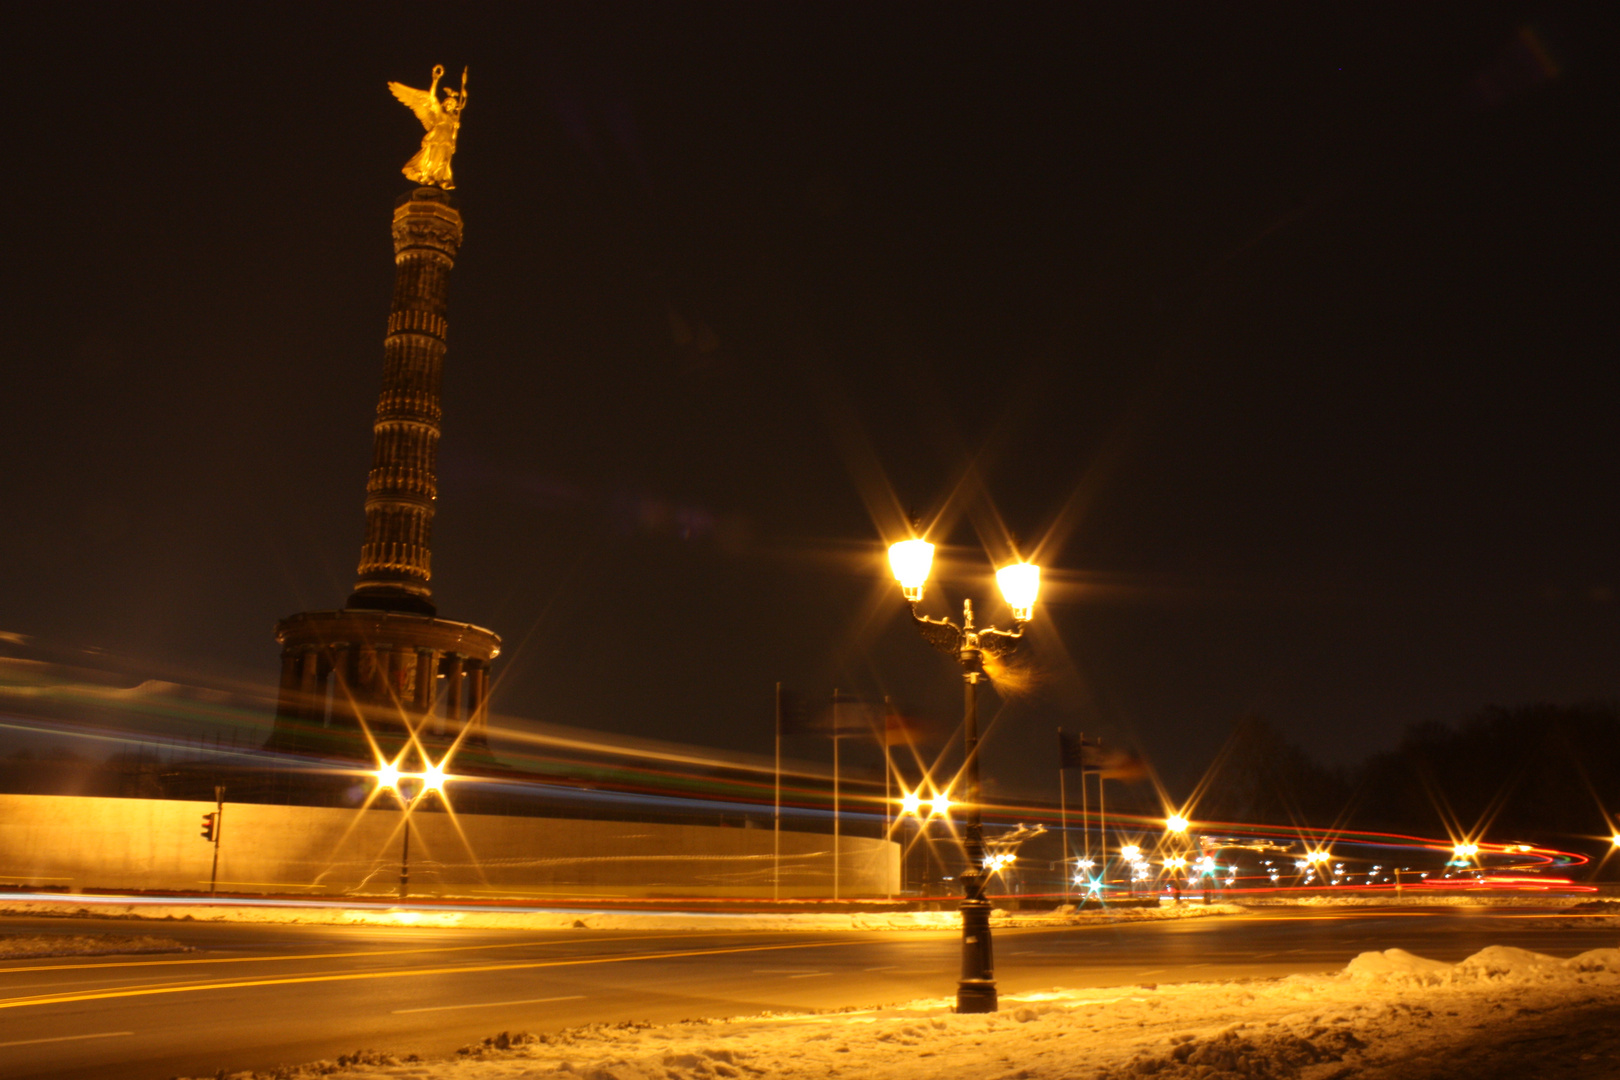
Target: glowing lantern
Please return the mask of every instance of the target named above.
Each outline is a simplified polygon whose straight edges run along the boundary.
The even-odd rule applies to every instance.
[[[921,600],[924,588],[929,576],[935,548],[933,544],[921,539],[913,539],[894,543],[889,549],[889,557],[893,575],[900,584],[905,598],[908,602],[915,603]]]
[[[399,770],[394,763],[384,763],[376,772],[376,777],[379,789],[393,789],[397,788],[400,778]]]
[[[999,586],[1006,601],[1012,609],[1015,621],[1023,622],[1031,620],[1040,584],[1040,567],[1029,563],[1018,563],[1001,568],[996,575]]]

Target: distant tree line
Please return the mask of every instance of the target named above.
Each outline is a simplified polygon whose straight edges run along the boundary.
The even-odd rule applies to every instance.
[[[1608,848],[1612,817],[1620,812],[1620,703],[1593,702],[1571,705],[1542,704],[1487,709],[1453,724],[1430,722],[1410,727],[1396,746],[1348,769],[1323,766],[1284,736],[1272,722],[1255,716],[1239,720],[1212,771],[1207,794],[1195,810],[1199,819],[1391,832],[1425,836],[1456,836],[1537,843],[1598,853]]]

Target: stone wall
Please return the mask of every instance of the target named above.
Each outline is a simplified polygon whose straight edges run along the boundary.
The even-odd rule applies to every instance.
[[[771,830],[628,822],[463,815],[424,811],[410,815],[409,883],[412,896],[567,897],[771,897],[774,852]],[[194,891],[208,889],[214,847],[200,836],[203,815],[215,809],[209,802],[32,795],[0,795],[0,886]],[[404,837],[402,812],[227,803],[224,810],[218,885],[220,892],[387,896],[397,894]],[[780,834],[782,897],[831,898],[834,888],[832,836],[785,831]],[[880,896],[898,887],[899,845],[874,839],[845,837],[840,841],[839,896]]]

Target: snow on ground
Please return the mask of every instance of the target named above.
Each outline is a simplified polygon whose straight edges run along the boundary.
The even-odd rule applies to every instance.
[[[718,1077],[872,1080],[1102,1080],[1149,1075],[1167,1080],[1324,1080],[1360,1077],[1401,1080],[1441,1075],[1483,1077],[1556,1074],[1563,1080],[1593,1080],[1620,1074],[1620,949],[1599,949],[1564,960],[1494,945],[1455,965],[1424,959],[1398,949],[1361,954],[1337,975],[1292,976],[1281,979],[1044,992],[1003,998],[1000,1013],[956,1016],[945,998],[869,1010],[702,1020],[670,1025],[602,1025],[555,1033],[497,1035],[447,1061],[399,1061],[384,1053],[366,1052],[268,1074],[220,1072],[237,1080],[326,1076],[341,1080],[708,1080]],[[537,1009],[533,1027],[545,1031],[545,1013]]]
[[[329,906],[316,902],[179,903],[111,897],[97,900],[9,897],[0,915],[96,917],[233,922],[397,926],[493,929],[570,929],[743,932],[761,931],[954,930],[961,926],[957,911],[924,912],[780,913],[728,913],[535,909],[499,910],[419,905],[356,904],[351,906]],[[992,912],[993,927],[1059,926],[1241,914],[1239,906],[1187,904],[1176,906],[1052,912]]]
[[[107,934],[72,935],[50,934],[0,935],[0,960],[60,956],[82,956],[192,951],[189,947],[169,938]]]

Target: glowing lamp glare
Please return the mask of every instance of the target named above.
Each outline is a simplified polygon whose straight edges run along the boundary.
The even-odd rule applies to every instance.
[[[1018,563],[998,569],[996,576],[998,584],[1008,605],[1012,608],[1015,620],[1022,622],[1031,620],[1040,585],[1040,567],[1029,563]]]
[[[913,603],[920,601],[931,569],[935,545],[921,539],[911,539],[893,544],[889,549],[889,560],[894,577],[900,583],[905,599]]]

